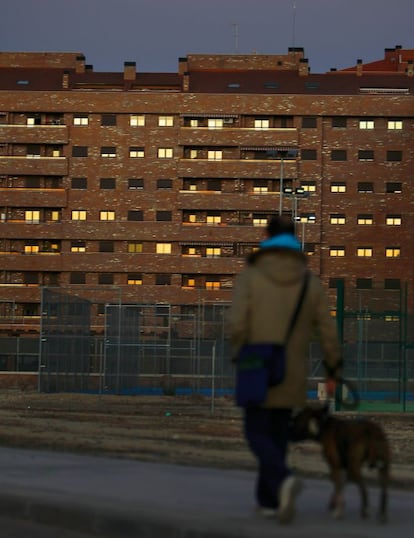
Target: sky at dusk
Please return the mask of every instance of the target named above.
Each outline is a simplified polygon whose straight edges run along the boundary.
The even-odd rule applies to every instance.
[[[124,61],[135,61],[140,72],[177,72],[179,58],[191,53],[285,54],[290,46],[303,47],[313,73],[327,72],[332,67],[341,68],[355,65],[357,59],[361,58],[366,63],[384,58],[384,49],[401,45],[407,49],[414,49],[414,0],[91,0],[1,0],[2,13],[1,18],[0,51],[62,51],[84,53],[87,64],[92,64],[95,71],[122,71]]]

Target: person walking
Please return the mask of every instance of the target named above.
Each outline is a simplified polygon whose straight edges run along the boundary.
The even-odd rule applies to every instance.
[[[310,272],[307,266],[307,256],[302,252],[300,242],[296,239],[293,221],[280,216],[274,216],[267,225],[267,237],[247,259],[247,267],[236,277],[229,317],[230,341],[233,361],[245,343],[283,343],[306,277],[307,285],[299,313],[286,346],[286,372],[282,383],[268,388],[266,399],[262,405],[244,408],[244,435],[249,446],[258,461],[258,473],[256,487],[257,510],[263,517],[277,516],[280,523],[288,523],[295,517],[295,500],[302,488],[302,483],[290,470],[287,463],[287,453],[289,437],[289,425],[293,408],[304,407],[306,402],[308,366],[308,350],[310,341],[318,336],[324,355],[324,363],[327,369],[328,391],[333,392],[333,381],[341,363],[341,352],[335,323],[330,313],[327,297],[319,278]]]

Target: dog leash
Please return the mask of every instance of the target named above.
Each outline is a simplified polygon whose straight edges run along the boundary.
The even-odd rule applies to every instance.
[[[351,381],[346,379],[342,377],[338,377],[336,381],[336,387],[334,399],[335,407],[340,409],[350,411],[358,409],[360,402],[360,396],[358,391],[355,385]]]

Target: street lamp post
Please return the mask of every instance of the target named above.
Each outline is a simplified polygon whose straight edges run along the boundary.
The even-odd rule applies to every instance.
[[[284,160],[287,159],[295,160],[298,155],[298,149],[293,147],[289,148],[281,148],[277,151],[280,157],[280,187],[279,210],[279,216],[281,216],[283,212],[283,205],[284,183]]]
[[[279,209],[279,216],[281,216],[283,211],[283,192],[284,190],[283,185],[284,165],[283,155],[281,156],[280,167],[280,190]]]

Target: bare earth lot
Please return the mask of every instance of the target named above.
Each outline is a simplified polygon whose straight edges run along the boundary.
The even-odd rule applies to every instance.
[[[247,469],[255,469],[255,462],[244,443],[239,410],[234,405],[231,399],[216,399],[212,408],[210,399],[201,397],[145,396],[128,397],[124,396],[66,394],[39,394],[35,392],[0,390],[0,442],[2,446],[46,449],[126,458],[157,462],[164,462],[209,467]],[[381,423],[388,435],[393,455],[392,477],[394,486],[414,489],[414,414],[371,414],[371,418]],[[319,453],[319,447],[313,443],[300,443],[291,447],[290,456],[291,464],[304,476],[326,476],[327,470]]]

